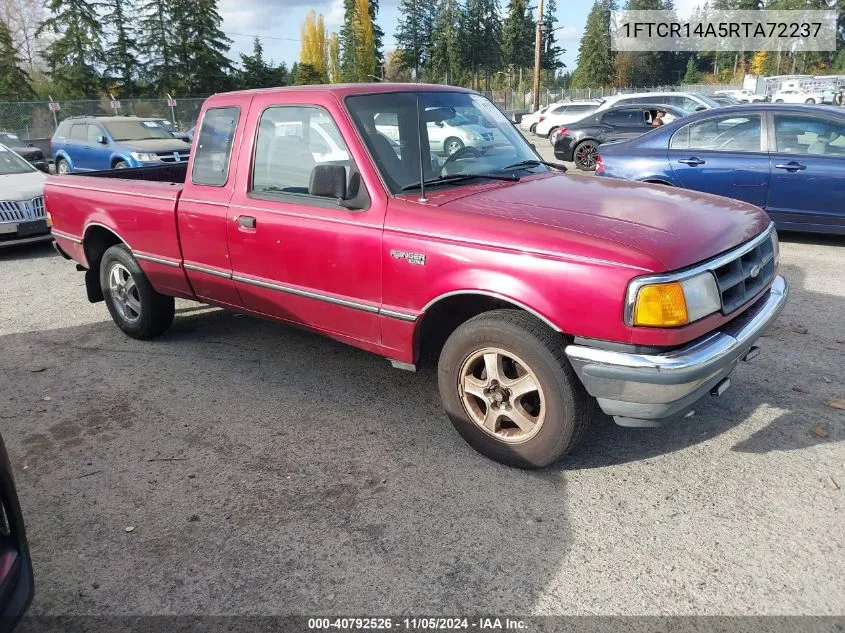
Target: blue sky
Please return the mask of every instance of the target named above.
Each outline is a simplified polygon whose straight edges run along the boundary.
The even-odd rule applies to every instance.
[[[289,65],[299,58],[299,29],[305,16],[312,8],[324,14],[328,31],[338,31],[343,17],[343,0],[220,0],[219,7],[224,22],[222,28],[233,41],[232,56],[237,59],[240,52],[251,53],[253,36],[260,37],[267,57],[277,62],[284,61]],[[567,49],[563,59],[569,70],[574,70],[579,41],[593,0],[558,0],[558,27],[562,27],[557,33],[559,45]],[[393,37],[398,19],[397,0],[380,0],[379,22],[385,33],[385,49],[394,47]],[[508,4],[507,0],[500,0],[504,9]]]

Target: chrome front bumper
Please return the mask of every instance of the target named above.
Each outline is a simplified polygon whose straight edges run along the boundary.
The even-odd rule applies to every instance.
[[[747,358],[756,341],[782,310],[788,293],[788,284],[782,276],[777,276],[768,292],[742,314],[730,322],[722,329],[683,347],[661,354],[648,355],[615,351],[579,345],[567,345],[566,353],[580,379],[589,393],[595,397],[604,412],[615,417],[620,424],[643,426],[655,426],[670,420],[686,410],[713,388],[720,385],[742,359]]]

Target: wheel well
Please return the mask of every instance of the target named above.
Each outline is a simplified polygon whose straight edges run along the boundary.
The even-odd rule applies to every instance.
[[[658,184],[666,186],[675,186],[673,185],[667,181],[656,179],[646,179],[642,181],[642,182],[650,184]]]
[[[415,340],[415,357],[419,364],[432,362],[436,365],[438,355],[448,337],[464,322],[482,313],[499,309],[515,309],[531,314],[527,309],[503,299],[483,294],[459,294],[443,298],[427,309],[416,329]]]
[[[91,270],[95,270],[99,268],[100,262],[106,250],[112,246],[123,243],[123,241],[113,232],[101,226],[92,226],[86,231],[83,242],[86,259]]]
[[[114,168],[117,163],[120,162],[126,162],[125,158],[121,156],[115,156],[111,161],[111,167]]]

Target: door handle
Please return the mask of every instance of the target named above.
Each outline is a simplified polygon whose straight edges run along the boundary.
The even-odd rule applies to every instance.
[[[251,216],[240,215],[237,219],[239,226],[244,228],[255,229],[256,227],[256,218]]]
[[[685,159],[678,159],[678,162],[684,164],[691,166],[696,166],[700,165],[705,164],[705,161],[697,157],[692,157]]]
[[[774,167],[778,169],[783,169],[791,172],[793,171],[806,170],[806,165],[801,164],[795,161],[790,161],[789,163],[783,164],[778,164]]]

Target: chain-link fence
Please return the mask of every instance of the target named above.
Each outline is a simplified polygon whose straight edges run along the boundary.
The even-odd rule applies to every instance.
[[[204,98],[178,99],[174,108],[169,107],[167,99],[123,99],[119,101],[120,108],[113,107],[111,99],[105,98],[100,100],[74,101],[63,101],[59,103],[60,110],[54,113],[50,109],[50,102],[0,102],[0,131],[11,132],[26,140],[47,139],[51,138],[58,123],[69,117],[78,116],[131,115],[146,117],[159,117],[173,121],[183,129],[187,129],[194,125],[198,117]]]
[[[724,90],[739,90],[743,86],[728,84],[683,84],[685,85],[640,87],[623,88],[585,88],[569,89],[541,88],[540,93],[540,103],[542,107],[557,101],[568,100],[580,100],[599,99],[621,93],[668,91],[696,92],[707,95],[711,95],[717,91]],[[517,91],[500,90],[483,92],[502,109],[508,111],[533,110],[533,90]]]
[[[0,131],[13,132],[25,140],[47,139],[51,138],[58,122],[73,116],[97,116],[117,114],[165,118],[173,121],[184,130],[195,124],[204,98],[189,98],[177,99],[174,108],[169,107],[167,99],[121,99],[116,110],[108,97],[97,100],[75,101],[60,101],[60,111],[52,113],[49,102],[0,102]],[[559,89],[541,89],[540,102],[542,106],[560,100],[598,99],[622,92],[643,92],[660,90],[689,91],[710,94],[718,90],[738,89],[742,86],[724,84],[697,84],[677,86],[663,86],[622,89],[609,88]],[[502,110],[530,110],[533,106],[533,91],[500,91],[485,92]]]

